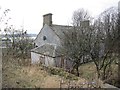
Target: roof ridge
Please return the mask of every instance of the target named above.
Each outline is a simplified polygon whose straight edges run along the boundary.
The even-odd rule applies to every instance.
[[[64,25],[52,24],[52,26],[59,26],[68,27],[72,27],[74,26]]]
[[[63,31],[66,30],[64,31],[69,30],[74,26],[61,25],[53,24],[52,23],[52,27],[51,25],[50,27],[57,36],[62,40],[64,35]]]

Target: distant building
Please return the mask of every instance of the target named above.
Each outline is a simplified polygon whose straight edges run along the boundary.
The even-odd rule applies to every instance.
[[[11,39],[7,38],[3,37],[5,38],[1,38],[1,48],[6,48],[11,46],[12,44]]]

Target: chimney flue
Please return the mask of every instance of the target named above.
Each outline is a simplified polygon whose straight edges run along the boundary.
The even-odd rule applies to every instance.
[[[43,26],[46,24],[50,26],[52,25],[52,13],[48,13],[48,14],[43,15]]]

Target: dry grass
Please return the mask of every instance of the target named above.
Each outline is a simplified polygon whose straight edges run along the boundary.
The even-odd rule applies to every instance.
[[[54,88],[65,87],[69,87],[70,84],[71,86],[73,82],[75,85],[79,85],[82,84],[81,88],[82,87],[87,87],[87,86],[83,84],[87,82],[85,79],[79,77],[78,80],[74,80],[68,79],[65,78],[66,75],[61,75],[61,76],[58,74],[55,75],[51,74],[45,70],[42,66],[34,65],[29,65],[31,66],[26,65],[22,65],[18,63],[18,58],[14,59],[10,57],[9,58],[5,57],[4,59],[3,57],[3,71],[2,73],[3,77],[2,84],[3,88],[7,87],[12,88]]]
[[[30,65],[29,63],[27,64],[22,65],[22,63],[20,59],[18,58],[14,59],[11,57],[4,57],[3,60],[3,69],[2,73],[3,77],[2,84],[3,87],[18,88],[61,88],[59,87],[65,88],[72,87],[76,86],[84,88],[89,87],[91,87],[91,83],[93,83],[94,87],[97,87],[99,83],[100,83],[102,87],[103,82],[100,81],[102,80],[98,80],[97,77],[96,71],[94,63],[91,63],[91,62],[80,66],[79,69],[80,73],[80,77],[77,77],[62,70],[63,69],[55,68],[44,68],[43,66],[39,65]],[[116,68],[113,64],[112,69],[116,70]],[[27,62],[26,60],[25,64]],[[113,74],[115,72],[114,70]]]
[[[117,75],[118,71],[117,67],[118,69],[117,63],[116,65],[114,61],[111,66],[110,68],[109,66],[110,72],[106,75],[108,76],[107,79],[103,80],[102,81],[97,79],[97,74],[96,70],[95,65],[93,62],[89,62],[91,63],[84,64],[79,67],[80,77],[84,78],[88,81],[96,82],[97,84],[99,81],[102,87],[102,83],[108,83],[115,86],[119,87],[120,85],[118,85],[117,80],[118,76]]]
[[[91,80],[96,78],[96,71],[95,66],[93,62],[89,62],[91,63],[84,64],[79,67],[80,77],[87,79],[87,80]]]

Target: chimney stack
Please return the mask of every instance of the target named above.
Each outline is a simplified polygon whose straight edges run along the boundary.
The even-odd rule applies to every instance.
[[[52,13],[48,13],[48,14],[43,15],[43,26],[46,24],[50,26],[52,25]]]

